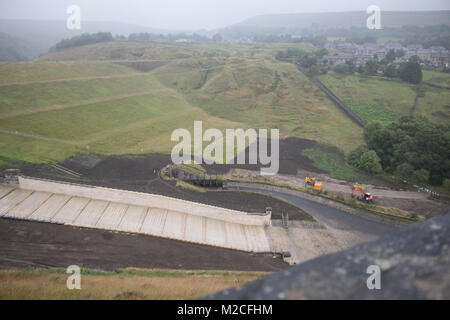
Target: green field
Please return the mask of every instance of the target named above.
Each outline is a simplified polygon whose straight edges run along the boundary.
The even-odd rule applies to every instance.
[[[254,45],[215,45],[211,44],[187,45],[144,43],[123,43],[119,42],[85,46],[46,55],[34,62],[0,64],[0,156],[3,164],[7,159],[34,162],[61,161],[76,154],[89,153],[102,155],[121,154],[169,153],[176,142],[169,141],[173,129],[184,128],[192,131],[194,120],[202,120],[204,129],[217,128],[223,131],[227,128],[279,128],[281,137],[292,136],[311,139],[349,151],[361,142],[362,131],[338,109],[304,76],[291,64],[277,62],[274,58],[276,52],[294,44]],[[165,63],[152,66],[148,72],[139,71],[140,64],[164,59]],[[312,50],[311,46],[298,44],[302,49]]]
[[[11,63],[0,63],[0,72],[2,76],[0,79],[0,84],[7,84],[19,82],[45,81],[67,79],[93,77],[126,75],[135,73],[135,70],[116,64],[112,64],[108,62],[100,63],[97,61],[86,61],[80,62],[76,61],[62,62],[51,62],[33,61],[35,62]]]
[[[378,120],[385,124],[389,123],[404,115],[421,115],[427,117],[432,121],[442,124],[447,124],[450,119],[450,90],[444,88],[450,85],[450,76],[444,73],[424,70],[424,82],[419,86],[406,83],[399,80],[394,80],[381,77],[370,77],[357,74],[353,75],[341,75],[333,72],[320,76],[321,81],[326,85],[342,100],[353,110],[366,121]],[[431,86],[429,83],[443,87],[439,88]]]
[[[446,73],[424,70],[423,73],[424,77],[423,78],[424,83],[423,88],[424,94],[418,98],[415,114],[426,116],[437,123],[446,124],[450,123],[450,74]]]
[[[0,86],[0,104],[2,108],[0,111],[0,117],[14,115],[46,109],[76,106],[86,102],[119,97],[122,95],[129,95],[155,92],[162,87],[150,78],[145,76],[113,77],[108,79],[102,79],[74,80],[69,83],[66,81],[55,82],[35,83],[16,85],[6,85]]]
[[[320,80],[326,85],[342,100],[357,112],[359,111],[359,115],[366,121],[377,120],[383,115],[383,110],[389,110],[393,121],[397,115],[408,115],[413,107],[416,94],[414,86],[396,80],[392,80],[376,77],[362,76],[357,74],[353,75],[342,75],[332,72],[320,77]],[[362,111],[371,107],[376,111]]]
[[[450,89],[450,75],[449,73],[445,73],[429,70],[423,70],[423,80],[425,83],[429,83]]]

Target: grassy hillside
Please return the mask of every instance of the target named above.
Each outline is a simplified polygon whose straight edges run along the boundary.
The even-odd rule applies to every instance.
[[[186,45],[134,42],[109,42],[101,44],[81,46],[66,50],[49,53],[39,58],[39,61],[81,61],[120,60],[172,60],[192,57],[193,53]]]
[[[159,152],[168,154],[174,145],[170,140],[171,131],[178,128],[192,129],[194,120],[202,120],[205,128],[271,128],[279,128],[282,137],[292,136],[312,139],[335,146],[347,152],[360,142],[362,131],[339,110],[306,78],[292,65],[273,60],[274,53],[287,45],[176,45],[145,43],[105,43],[72,49],[50,54],[35,62],[0,64],[0,158],[37,162],[60,161],[77,153],[118,154]],[[154,60],[164,60],[164,63],[152,64]],[[141,65],[147,62],[151,64],[151,68]],[[298,44],[305,50],[312,47]],[[109,60],[118,52],[116,59]]]
[[[429,70],[423,70],[423,79],[424,83],[450,89],[450,75],[449,73],[445,73]]]
[[[11,63],[0,63],[0,72],[2,76],[0,79],[0,85],[14,84],[17,83],[22,84],[25,82],[42,82],[56,80],[66,80],[93,77],[105,77],[130,75],[136,73],[135,70],[120,65],[107,62],[101,63],[88,61],[78,62],[74,61],[70,62],[45,62],[33,61],[35,62]]]
[[[399,80],[392,80],[387,78],[363,76],[358,74],[352,75],[342,75],[332,72],[326,75],[320,76],[320,78],[330,89],[356,112],[366,121],[377,120],[386,124],[395,120],[402,115],[422,115],[437,123],[446,124],[450,119],[450,108],[449,110],[450,93],[449,89],[433,87],[426,83],[443,86],[448,86],[450,79],[449,75],[444,73],[428,71],[424,71],[424,83],[419,86],[406,83]]]
[[[223,119],[238,120],[250,127],[259,128],[279,128],[283,137],[292,136],[312,139],[328,143],[346,150],[359,141],[362,131],[355,125],[329,101],[323,93],[319,90],[301,73],[293,65],[274,61],[272,57],[273,45],[268,53],[265,48],[245,50],[239,51],[239,55],[224,56],[216,55],[212,57],[204,56],[168,64],[155,72],[161,82],[183,94],[191,104],[199,106],[209,114]],[[179,72],[175,80],[172,75]]]
[[[166,270],[126,269],[111,272],[83,269],[81,276],[81,290],[68,290],[66,284],[68,276],[63,269],[34,270],[0,270],[0,280],[2,284],[0,288],[0,300],[27,299],[37,300],[42,299],[58,300],[73,299],[123,300],[164,299],[195,299],[234,287],[243,285],[247,282],[262,278],[267,273],[259,272],[204,271]]]

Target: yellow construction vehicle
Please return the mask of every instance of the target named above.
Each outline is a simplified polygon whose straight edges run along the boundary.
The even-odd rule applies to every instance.
[[[373,203],[375,197],[368,192],[365,192],[366,188],[367,187],[356,185],[355,184],[352,188],[352,198],[356,197],[355,196],[354,192],[356,191],[360,191],[361,196],[356,196],[358,200],[368,203]]]
[[[307,186],[311,186],[316,190],[321,191],[322,189],[322,182],[317,181],[316,178],[305,177],[305,187]]]
[[[314,186],[316,181],[315,178],[305,177],[305,185],[309,185]]]

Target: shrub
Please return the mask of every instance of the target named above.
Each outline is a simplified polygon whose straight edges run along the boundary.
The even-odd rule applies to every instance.
[[[396,167],[395,175],[403,179],[409,179],[413,176],[414,170],[413,166],[408,163],[404,163]]]
[[[382,168],[380,163],[380,159],[374,150],[370,150],[361,155],[360,161],[359,168],[367,172],[372,173],[378,173],[382,171]]]
[[[357,168],[359,168],[361,156],[366,152],[369,151],[369,150],[365,144],[362,144],[354,150],[348,155],[347,162],[351,165]]]
[[[401,79],[405,81],[410,83],[417,84],[421,82],[423,77],[423,75],[421,67],[419,63],[416,59],[410,59],[409,61],[401,65],[400,69],[399,70],[399,75]]]
[[[65,39],[57,43],[51,50],[52,51],[75,47],[80,46],[97,43],[104,42],[112,41],[115,39],[110,32],[98,32],[100,33],[90,34],[86,33],[78,36],[73,37],[69,39]]]

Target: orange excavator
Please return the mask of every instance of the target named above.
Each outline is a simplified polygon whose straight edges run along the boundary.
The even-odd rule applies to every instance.
[[[352,198],[356,197],[355,196],[355,191],[359,191],[361,195],[357,195],[356,198],[361,201],[368,203],[373,203],[374,201],[374,196],[372,195],[368,192],[366,192],[366,187],[362,186],[354,185],[352,188]]]

